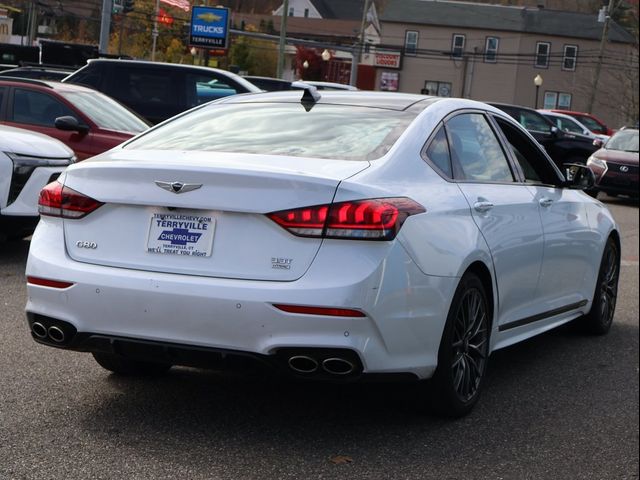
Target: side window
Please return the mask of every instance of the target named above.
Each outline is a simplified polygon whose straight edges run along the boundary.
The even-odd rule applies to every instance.
[[[452,168],[449,147],[446,133],[444,127],[440,127],[438,131],[431,141],[425,152],[426,157],[447,177],[452,178]]]
[[[507,121],[494,116],[496,122],[506,138],[513,153],[524,174],[526,183],[540,183],[552,185],[558,185],[561,181],[555,169],[538,145],[532,141],[516,127]]]
[[[534,131],[546,133],[550,133],[551,131],[552,124],[545,119],[542,115],[532,111],[524,110],[516,110],[508,112],[526,129],[530,131]]]
[[[140,69],[129,67],[119,67],[114,70],[115,78],[109,93],[116,98],[126,103],[139,103],[175,106],[178,104],[178,96],[174,83],[174,75],[170,72],[158,69]]]
[[[242,93],[230,80],[219,75],[213,74],[188,73],[186,76],[186,90],[187,105],[191,107],[220,98],[238,93]]]
[[[451,155],[457,179],[490,182],[513,182],[514,178],[507,158],[499,142],[487,120],[482,114],[471,113],[458,115],[449,120],[446,125],[451,151]]]
[[[54,127],[55,119],[61,116],[77,116],[74,112],[56,98],[44,93],[17,88],[14,92],[12,114],[10,120],[17,123],[31,124],[50,127]]]
[[[99,85],[100,87],[101,73],[102,67],[99,65],[90,65],[72,76],[72,83],[77,84],[83,85],[100,90]]]

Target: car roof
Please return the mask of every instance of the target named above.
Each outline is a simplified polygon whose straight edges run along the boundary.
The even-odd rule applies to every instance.
[[[317,92],[320,96],[317,104],[345,105],[376,108],[400,111],[408,110],[415,106],[421,110],[434,103],[444,99],[440,97],[432,97],[416,94],[397,93],[393,92],[355,91],[322,90]],[[268,92],[256,94],[248,94],[226,97],[215,103],[300,103],[305,92],[301,90]]]
[[[85,86],[74,84],[64,83],[56,81],[35,79],[19,77],[13,77],[7,76],[5,77],[0,77],[0,83],[4,84],[27,85],[37,86],[38,87],[51,89],[55,91],[75,91],[96,92],[95,90]]]

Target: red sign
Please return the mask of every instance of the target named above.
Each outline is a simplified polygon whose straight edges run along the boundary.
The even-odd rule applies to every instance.
[[[164,24],[168,26],[172,25],[174,20],[172,16],[164,10],[165,9],[160,8],[158,14],[158,22],[162,24]]]
[[[376,52],[374,58],[374,66],[377,67],[390,68],[399,69],[400,67],[401,56],[400,53],[390,52]]]

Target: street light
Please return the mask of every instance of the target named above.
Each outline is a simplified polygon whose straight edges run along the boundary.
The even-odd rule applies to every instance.
[[[331,53],[326,49],[321,53],[321,57],[324,62],[329,61],[331,58]]]
[[[304,60],[304,61],[302,64],[303,69],[301,73],[300,71],[300,78],[302,81],[305,75],[306,77],[305,73],[307,69],[308,69],[310,64],[309,63],[307,60]]]
[[[539,74],[537,74],[533,81],[536,89],[535,103],[534,108],[536,109],[538,108],[539,88],[542,86],[543,82],[543,77]]]

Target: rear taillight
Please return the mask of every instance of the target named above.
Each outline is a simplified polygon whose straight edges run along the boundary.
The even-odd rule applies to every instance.
[[[371,199],[343,202],[326,205],[320,205],[281,211],[271,213],[267,216],[296,236],[310,237],[371,240],[390,240],[394,238],[405,220],[411,215],[425,212],[425,208],[409,198],[402,197],[398,198],[389,198]]]
[[[74,219],[78,219],[84,217],[104,204],[67,187],[56,181],[49,184],[42,189],[39,196],[38,207],[39,213],[42,215]]]

